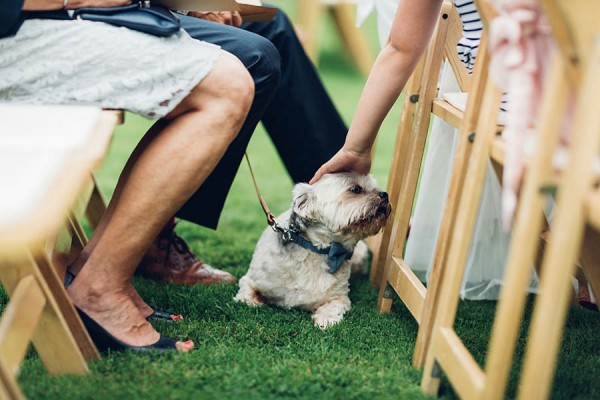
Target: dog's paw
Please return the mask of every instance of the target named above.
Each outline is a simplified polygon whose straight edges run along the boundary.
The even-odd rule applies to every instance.
[[[263,303],[260,298],[256,296],[244,296],[239,293],[232,299],[237,302],[242,302],[251,307],[258,307],[264,305],[264,301]]]
[[[326,329],[336,324],[340,323],[343,319],[343,314],[333,314],[329,315],[325,314],[313,314],[312,319],[313,325],[321,329]]]
[[[242,302],[252,307],[257,307],[266,304],[266,300],[264,296],[257,290],[253,288],[248,285],[240,285],[240,289],[234,298],[234,301],[238,302]]]
[[[240,299],[236,297],[234,297],[234,301],[239,302],[241,302],[251,307],[258,307],[263,305],[263,303],[262,303],[248,299]]]
[[[237,302],[242,302],[252,307],[257,307],[262,305],[266,303],[266,299],[261,292],[256,289],[252,279],[245,275],[240,279],[239,284],[239,288],[238,292],[233,299]]]

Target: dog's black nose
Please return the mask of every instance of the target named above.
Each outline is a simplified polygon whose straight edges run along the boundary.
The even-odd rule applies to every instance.
[[[379,192],[378,195],[381,199],[386,200],[388,200],[388,194],[385,192]]]

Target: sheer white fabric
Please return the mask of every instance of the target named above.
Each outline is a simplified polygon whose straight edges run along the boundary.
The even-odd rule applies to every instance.
[[[427,149],[422,169],[419,188],[411,222],[411,228],[405,251],[405,259],[419,278],[424,281],[428,281],[431,269],[450,178],[457,135],[457,130],[442,120],[434,117],[428,140]],[[497,300],[503,279],[504,269],[509,243],[509,235],[503,231],[501,221],[501,189],[497,176],[489,163],[478,217],[460,294],[461,298],[473,300]],[[458,85],[449,66],[445,64],[440,81],[440,94],[459,91]],[[399,0],[366,0],[369,2],[374,1],[378,12],[388,16],[394,13]],[[391,18],[378,19],[379,24],[389,20],[389,25],[380,27],[380,31],[390,32]],[[476,51],[472,51],[465,59],[468,66],[472,65]],[[533,269],[530,291],[534,291],[537,281]],[[474,32],[469,32],[469,39],[471,47],[476,50],[477,46],[473,41]],[[461,7],[465,7],[467,2],[461,1]],[[473,15],[469,13],[471,19]]]
[[[36,104],[93,105],[108,108],[126,109],[151,118],[159,118],[168,114],[209,73],[221,50],[217,46],[191,39],[183,30],[171,37],[160,38],[123,28],[117,28],[106,24],[86,21],[28,20],[21,27],[16,36],[0,39],[0,101],[6,102]]]

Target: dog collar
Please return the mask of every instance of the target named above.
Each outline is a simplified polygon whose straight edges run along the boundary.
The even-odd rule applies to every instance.
[[[319,254],[327,255],[327,264],[329,268],[328,272],[331,274],[335,274],[342,265],[344,261],[350,259],[353,253],[353,249],[348,251],[340,242],[333,242],[328,248],[319,248],[307,239],[302,236],[291,226],[283,235],[284,242],[292,242],[306,249]]]

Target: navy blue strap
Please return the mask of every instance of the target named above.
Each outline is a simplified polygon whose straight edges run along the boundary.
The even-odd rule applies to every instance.
[[[341,244],[337,242],[333,242],[329,247],[322,249],[319,248],[293,230],[289,230],[289,237],[290,241],[306,249],[319,254],[327,255],[327,262],[329,269],[329,273],[333,274],[337,272],[342,265],[344,261],[350,259],[353,253],[353,250],[348,250]]]

